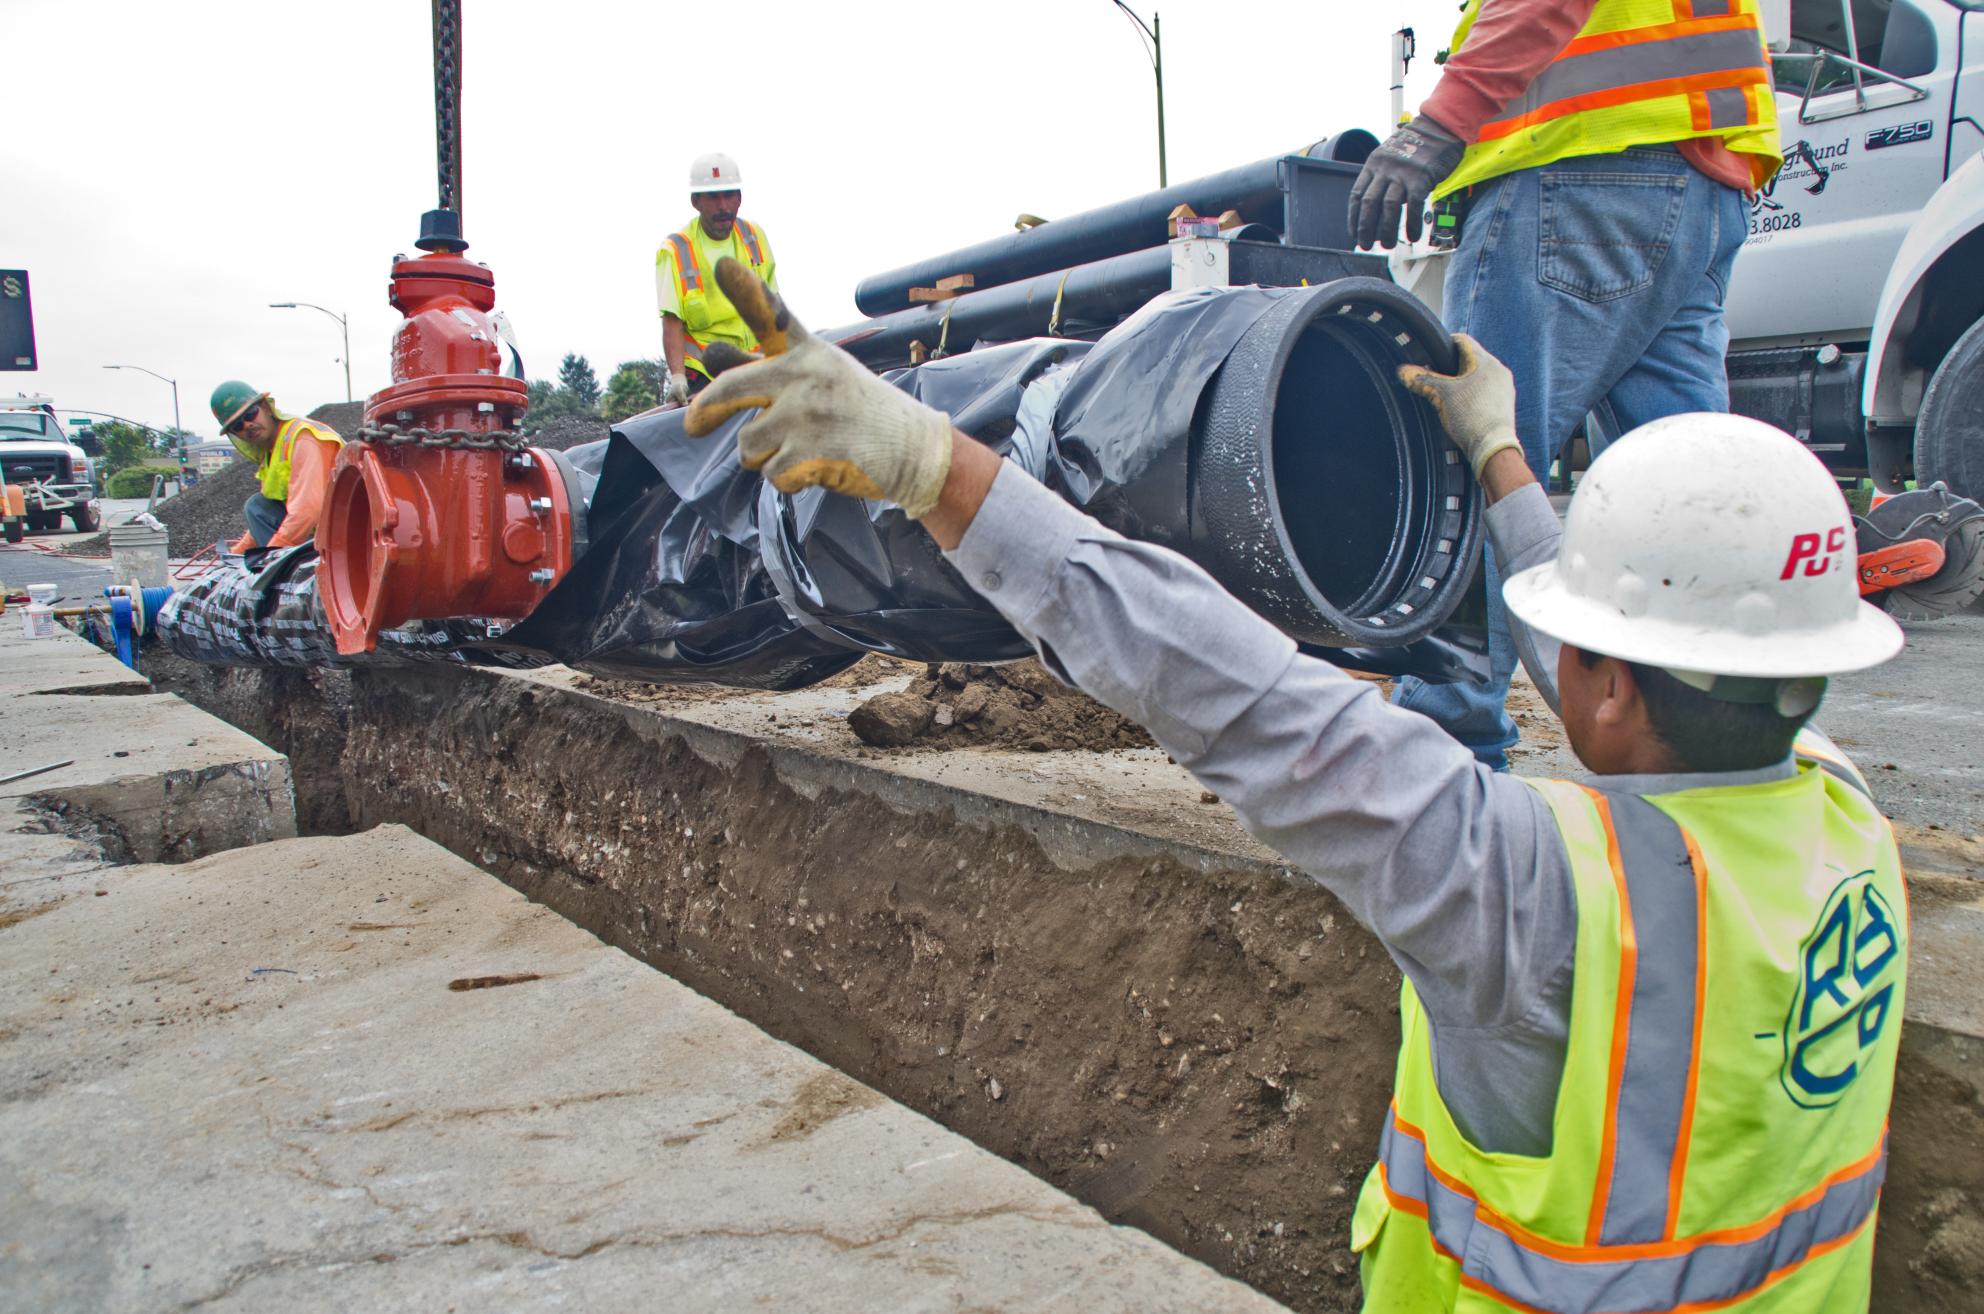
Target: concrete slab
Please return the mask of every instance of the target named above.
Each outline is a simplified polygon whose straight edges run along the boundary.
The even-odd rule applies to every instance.
[[[173,695],[145,692],[150,686],[109,654],[63,629],[49,639],[29,640],[20,632],[0,625],[0,777],[57,763],[65,764],[0,786],[0,800],[49,799],[113,837],[117,855],[145,861],[186,859],[297,834],[290,767],[283,755]]]
[[[1274,1310],[1272,1302],[1094,1213],[1018,1169],[767,1036],[403,828],[386,826],[356,837],[283,841],[174,867],[136,866],[100,874],[98,887],[0,931],[0,1178],[0,1305],[35,1310],[272,1309],[1067,1310]]]

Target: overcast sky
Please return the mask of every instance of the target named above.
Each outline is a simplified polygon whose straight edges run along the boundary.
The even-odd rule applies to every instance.
[[[588,355],[603,381],[618,360],[660,353],[652,273],[655,246],[688,218],[686,167],[703,150],[730,152],[744,174],[744,214],[771,234],[786,299],[805,321],[824,328],[857,320],[852,289],[863,276],[1005,232],[1018,212],[1060,217],[1156,186],[1152,72],[1128,20],[1106,0],[758,0],[748,6],[465,0],[464,212],[471,256],[489,263],[532,375],[550,375],[566,350]],[[0,392],[47,392],[58,404],[171,423],[167,385],[105,364],[140,365],[177,379],[185,427],[212,435],[205,399],[218,380],[239,375],[299,411],[345,395],[338,324],[312,311],[267,309],[270,301],[312,301],[349,315],[356,396],[388,383],[387,341],[399,317],[384,300],[390,257],[411,250],[421,212],[436,205],[429,4],[422,0],[341,0],[337,4],[0,0],[7,128],[0,146],[0,266],[31,272],[40,371],[0,375]],[[1389,32],[1408,24],[1420,34],[1407,106],[1429,92],[1458,7],[1452,0],[1258,0],[1163,9],[1170,177],[1178,182],[1295,148],[1349,126],[1383,130]],[[734,15],[735,47],[719,44]]]

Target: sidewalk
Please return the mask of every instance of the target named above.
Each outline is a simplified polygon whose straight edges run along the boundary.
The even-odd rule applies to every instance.
[[[1272,1302],[1095,1213],[1037,1179],[760,1031],[402,827],[209,851],[182,865],[107,865],[96,840],[106,818],[67,800],[107,788],[173,797],[254,759],[287,782],[287,761],[172,696],[130,694],[131,673],[73,637],[31,643],[0,627],[0,717],[21,728],[0,741],[0,776],[65,755],[74,763],[0,791],[0,1067],[0,1307],[42,1310],[267,1309],[1068,1310],[1274,1310]],[[139,704],[150,718],[142,745],[108,747]],[[60,709],[73,729],[55,745],[47,709]]]

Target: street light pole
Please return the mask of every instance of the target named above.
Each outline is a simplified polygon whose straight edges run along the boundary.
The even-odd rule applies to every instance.
[[[1129,18],[1138,30],[1145,44],[1147,56],[1152,62],[1156,86],[1160,188],[1168,186],[1168,173],[1162,64],[1161,21],[1159,14],[1153,10],[1152,20],[1148,25],[1122,0],[1112,0],[1115,6]]]
[[[133,365],[106,365],[102,368],[115,370],[120,369],[138,370],[168,383],[172,388],[174,412],[174,428],[176,434],[183,435],[180,418],[178,389],[177,381],[147,368]],[[182,446],[184,440],[182,435],[180,439]]]
[[[308,308],[317,310],[338,321],[343,335],[343,361],[347,391],[347,403],[351,402],[353,398],[351,379],[348,322],[346,315],[332,311],[322,306],[311,303],[289,302],[285,303],[269,303],[271,308]]]

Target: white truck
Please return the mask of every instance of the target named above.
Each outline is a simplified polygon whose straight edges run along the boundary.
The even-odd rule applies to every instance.
[[[1780,0],[1763,5],[1773,53],[1785,167],[1753,201],[1749,236],[1736,264],[1727,299],[1732,408],[1785,427],[1842,473],[1868,473],[1884,492],[1939,480],[1964,497],[1984,500],[1984,0]]]
[[[98,530],[101,519],[93,462],[63,431],[49,397],[24,394],[0,399],[0,525],[8,541],[19,542],[25,533],[55,530],[66,515],[80,532]]]
[[[1747,240],[1735,266],[1726,301],[1731,408],[1790,431],[1842,477],[1870,476],[1881,495],[1942,482],[1953,496],[1924,492],[1877,506],[1862,525],[1861,553],[1933,539],[1938,568],[1915,578],[1886,602],[1903,613],[1943,614],[1984,594],[1984,516],[1962,499],[1984,501],[1984,0],[1760,0],[1771,51],[1785,166],[1752,202]],[[1400,249],[1391,262],[1395,278],[1437,308],[1443,259],[1424,245]],[[1604,406],[1586,424],[1599,446],[1618,432]]]

